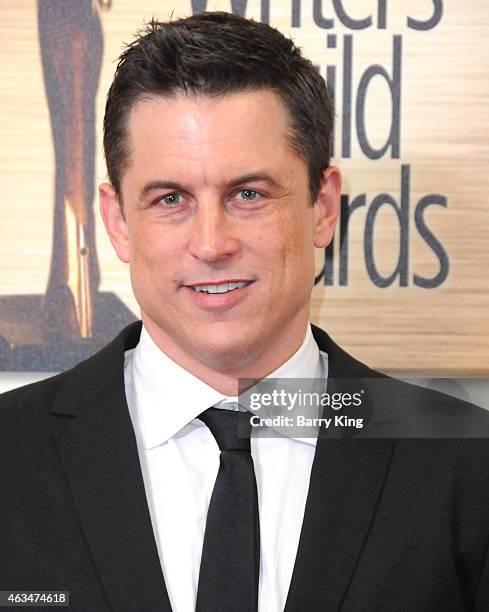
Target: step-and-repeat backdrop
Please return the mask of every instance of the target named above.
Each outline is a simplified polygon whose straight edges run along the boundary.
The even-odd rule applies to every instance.
[[[54,371],[67,367],[109,341],[138,311],[130,286],[127,268],[116,259],[99,218],[96,185],[106,179],[101,142],[104,102],[119,53],[143,22],[156,15],[161,21],[207,10],[231,11],[269,23],[293,38],[320,70],[334,97],[337,119],[333,159],[345,175],[340,221],[333,245],[317,254],[317,283],[313,294],[312,318],[353,354],[381,371],[444,376],[489,376],[489,4],[484,0],[411,0],[208,0],[0,0],[0,42],[2,95],[0,99],[0,371]]]

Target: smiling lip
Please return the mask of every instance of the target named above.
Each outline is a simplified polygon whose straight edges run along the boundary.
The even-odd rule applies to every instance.
[[[250,289],[254,284],[255,280],[249,280],[241,279],[239,280],[234,279],[230,280],[215,282],[200,282],[194,285],[185,285],[184,288],[196,305],[203,310],[212,311],[221,310],[233,307],[246,298]],[[219,285],[227,283],[236,283],[239,282],[246,282],[247,284],[241,287],[225,293],[208,293],[201,291],[196,291],[191,287],[206,285]]]
[[[236,283],[245,282],[250,283],[254,281],[252,281],[248,279],[226,279],[228,280],[214,281],[208,281],[188,284],[184,286],[189,287],[198,286],[215,285],[220,285],[230,283]]]

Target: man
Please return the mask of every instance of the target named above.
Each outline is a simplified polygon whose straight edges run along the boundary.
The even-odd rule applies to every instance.
[[[104,144],[110,182],[100,186],[101,213],[118,258],[129,264],[134,292],[141,308],[142,323],[131,326],[100,353],[66,373],[3,396],[1,403],[1,589],[69,590],[73,610],[328,611],[489,610],[489,446],[485,440],[452,440],[452,429],[439,432],[447,397],[432,393],[416,403],[414,388],[382,377],[346,354],[321,330],[309,325],[309,303],[314,280],[314,247],[324,248],[331,241],[338,213],[341,173],[329,161],[334,115],[322,78],[292,43],[271,27],[222,13],[209,13],[165,24],[152,23],[123,54],[107,99]],[[262,425],[225,448],[222,422],[230,433],[245,414],[237,403],[239,379],[327,379],[327,391],[364,390],[369,400],[348,413],[358,415],[371,427],[364,438],[347,429],[316,437],[274,435]],[[454,401],[448,406],[471,435],[487,434],[486,420],[474,407]],[[416,439],[427,432],[443,439]]]

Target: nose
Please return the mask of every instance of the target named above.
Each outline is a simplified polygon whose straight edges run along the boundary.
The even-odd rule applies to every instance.
[[[214,263],[234,255],[239,249],[239,243],[236,226],[223,205],[218,198],[211,197],[199,202],[194,213],[190,230],[189,251],[194,257],[207,263]]]

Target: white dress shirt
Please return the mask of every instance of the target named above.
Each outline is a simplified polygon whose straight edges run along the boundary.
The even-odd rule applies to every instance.
[[[178,365],[159,349],[143,326],[138,347],[125,353],[125,388],[131,420],[134,428],[150,515],[162,569],[173,612],[194,612],[207,510],[219,467],[219,448],[209,429],[196,417],[208,408],[228,398]],[[315,439],[296,439],[276,434],[273,438],[262,428],[252,428],[251,449],[257,482],[260,522],[260,545],[259,612],[282,612],[286,601],[297,551],[316,443]],[[304,342],[292,357],[268,377],[274,378],[327,378],[327,355],[319,350],[308,324]]]

